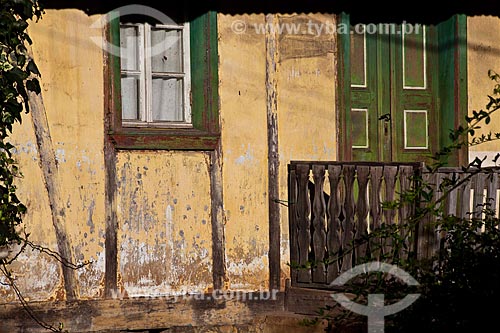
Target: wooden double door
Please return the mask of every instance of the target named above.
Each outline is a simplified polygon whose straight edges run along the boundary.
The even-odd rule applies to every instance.
[[[440,135],[438,104],[438,35],[435,27],[416,24],[373,24],[361,25],[351,26],[349,51],[350,73],[350,108],[346,118],[350,120],[350,125],[347,129],[351,148],[352,159],[359,161],[426,161],[438,147]]]

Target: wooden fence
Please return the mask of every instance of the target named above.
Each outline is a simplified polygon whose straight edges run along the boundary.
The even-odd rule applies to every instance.
[[[421,163],[343,162],[323,162],[293,161],[289,164],[288,173],[291,280],[292,286],[319,288],[328,288],[329,284],[341,273],[351,268],[368,254],[375,258],[392,250],[390,242],[372,237],[367,241],[370,232],[383,226],[404,223],[409,218],[420,201],[416,200],[394,209],[382,209],[382,203],[398,199],[400,195],[413,187],[418,179],[431,186],[434,201],[442,196],[444,190],[438,185],[450,180],[459,186],[449,193],[439,203],[447,214],[463,217],[473,216],[478,217],[481,213],[481,206],[488,197],[493,209],[497,209],[497,191],[500,187],[498,169],[491,172],[470,170],[465,172],[459,168],[442,168],[436,173],[426,173]],[[415,229],[412,244],[405,245],[420,257],[430,256],[438,250],[442,234],[429,226],[434,217],[428,216],[419,222]],[[408,232],[408,228],[400,228],[401,233]]]

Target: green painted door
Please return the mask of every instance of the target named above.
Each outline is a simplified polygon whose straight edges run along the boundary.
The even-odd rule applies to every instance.
[[[364,161],[426,161],[437,148],[440,136],[438,123],[436,83],[438,70],[437,65],[437,34],[435,28],[421,25],[370,24],[362,27],[358,25],[352,28],[349,51],[350,73],[350,109],[351,139],[352,159]]]

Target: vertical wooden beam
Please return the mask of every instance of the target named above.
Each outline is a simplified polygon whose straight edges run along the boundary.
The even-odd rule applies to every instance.
[[[499,175],[496,171],[488,177],[487,188],[486,203],[490,204],[486,208],[490,209],[495,210],[496,214],[498,214],[497,205],[497,191],[498,185]]]
[[[265,40],[266,50],[266,98],[267,120],[268,160],[268,189],[269,211],[269,287],[271,290],[280,288],[280,273],[281,269],[280,248],[281,238],[279,196],[279,166],[278,143],[277,95],[277,40],[276,31],[269,29],[275,25],[275,15],[271,14],[267,14],[265,18],[266,28]]]
[[[381,221],[383,213],[381,205],[381,191],[383,170],[383,166],[377,166],[371,167],[370,174],[370,220],[369,224],[370,232],[377,230],[381,227]],[[381,248],[381,241],[380,237],[371,237],[369,241],[369,247],[372,259],[375,260],[380,260]]]
[[[219,115],[218,86],[218,51],[217,12],[211,11],[194,18],[190,21],[190,36],[191,84],[192,106],[191,110],[193,127],[199,130],[214,134],[220,133]]]
[[[104,294],[106,298],[111,298],[116,294],[117,288],[118,266],[118,256],[117,233],[118,226],[117,215],[117,201],[116,154],[114,146],[110,141],[108,135],[105,135],[104,144],[105,187],[105,272],[105,277]]]
[[[482,172],[476,174],[472,177],[472,181],[473,197],[473,205],[472,209],[473,215],[471,216],[477,219],[481,219],[484,206],[483,207],[485,197],[484,196],[484,189],[486,188],[487,174]]]
[[[467,62],[467,16],[462,14],[457,14],[455,17],[455,34],[456,38],[454,62],[455,76],[454,80],[455,102],[455,128],[462,124],[464,119],[468,112],[468,93]],[[468,145],[464,145],[458,152],[458,165],[468,165]]]
[[[398,166],[386,166],[383,172],[383,176],[385,184],[385,201],[389,202],[393,202],[395,198],[396,190],[396,178],[398,175]],[[395,224],[395,220],[396,212],[394,209],[388,209],[383,211],[384,216],[386,225],[389,226]],[[393,245],[391,237],[386,238],[388,239],[383,239],[383,243],[382,250],[384,255],[388,254],[393,253]]]
[[[444,212],[446,216],[452,215],[457,216],[458,196],[458,188],[455,188],[449,193],[446,201],[445,202],[445,208]],[[453,172],[446,175],[447,179],[455,179],[452,177],[456,177],[456,180],[459,181],[459,177],[457,173]]]
[[[226,278],[225,244],[224,217],[223,201],[222,178],[222,158],[220,140],[217,149],[210,152],[210,183],[211,205],[212,248],[212,265],[213,285],[215,290],[223,289]]]
[[[471,211],[470,206],[470,199],[471,183],[471,179],[469,179],[459,187],[460,195],[460,204],[458,208],[457,216],[463,219],[470,219],[470,215]],[[463,173],[459,179],[459,181],[463,181],[464,179],[468,177],[468,173]]]
[[[451,127],[455,129],[460,125],[464,123],[464,118],[467,114],[467,50],[467,16],[458,14],[437,25],[438,33],[439,75],[439,98],[440,124],[441,147],[450,144],[450,140],[448,134]],[[455,154],[451,156],[448,162],[450,166],[468,165],[468,148],[466,144]]]
[[[356,216],[354,221],[356,233],[355,242],[356,246],[354,254],[355,254],[355,261],[357,264],[361,264],[367,255],[368,224],[367,219],[369,213],[368,194],[368,185],[370,174],[370,166],[364,166],[362,165],[357,167],[358,195],[358,199],[356,205]]]
[[[117,160],[116,150],[111,138],[108,134],[114,130],[116,126],[122,126],[116,122],[121,121],[120,63],[119,58],[108,53],[104,53],[104,105],[105,109],[104,124],[105,135],[104,136],[104,161],[105,183],[105,271],[104,298],[111,298],[115,296],[118,288],[118,256],[117,233],[118,229],[117,210],[117,178],[116,174]],[[114,18],[104,32],[107,40],[116,45],[119,45],[119,18]]]
[[[400,251],[402,251],[399,254],[400,258],[406,259],[408,256],[411,242],[409,238],[414,236],[410,234],[409,229],[407,225],[412,214],[412,207],[408,202],[404,202],[399,211],[399,215],[398,222],[400,226],[400,235],[405,245]],[[404,194],[411,190],[412,182],[411,178],[414,173],[413,167],[409,166],[400,166],[400,193]]]
[[[65,226],[66,222],[65,209],[64,201],[61,195],[61,181],[58,166],[52,141],[45,108],[41,93],[37,94],[33,92],[29,92],[29,102],[31,110],[31,116],[37,144],[39,156],[39,162],[48,196],[51,211],[53,227],[55,231],[59,254],[67,261],[73,262],[73,256],[70,239]],[[74,300],[78,298],[78,287],[76,273],[74,269],[66,265],[62,265],[62,269],[65,291],[67,300]]]
[[[430,228],[435,229],[431,226],[431,222],[432,216],[430,212],[425,215],[418,221],[417,228],[417,236],[416,249],[417,259],[429,259],[431,253],[430,249],[432,246],[432,241],[431,237],[432,235],[429,231]],[[422,177],[423,184],[435,184],[436,174],[424,173]],[[422,208],[429,204],[425,202],[421,202]]]

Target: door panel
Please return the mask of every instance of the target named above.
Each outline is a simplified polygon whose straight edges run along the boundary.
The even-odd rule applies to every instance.
[[[436,116],[436,97],[435,87],[437,68],[435,49],[437,45],[436,35],[432,27],[418,25],[406,26],[399,26],[398,34],[391,36],[391,55],[392,59],[391,82],[391,110],[394,128],[392,139],[393,152],[392,159],[396,161],[430,161],[431,154],[438,146],[439,133],[438,120]]]
[[[402,38],[401,39],[402,65],[402,71],[403,89],[427,89],[427,79],[426,74],[427,68],[426,36],[426,31],[425,26],[417,29],[411,29],[419,31],[409,32],[410,29],[405,28],[401,25],[400,29]]]
[[[371,35],[364,32],[362,33],[353,29],[350,38],[351,51],[350,52],[350,61],[351,67],[350,71],[351,91],[351,101],[350,116],[352,125],[351,129],[352,151],[353,160],[377,160],[379,153],[379,137],[377,119],[378,110],[377,71],[377,36]]]
[[[436,35],[431,29],[421,26],[397,26],[389,32],[386,28],[378,33],[350,34],[351,91],[352,155],[354,160],[379,161],[424,161],[436,147],[439,136],[437,123],[434,84],[437,71],[434,48]]]

